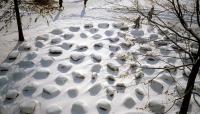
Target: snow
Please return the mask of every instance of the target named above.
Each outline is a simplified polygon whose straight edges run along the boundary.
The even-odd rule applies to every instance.
[[[143,25],[138,29],[132,28],[132,25],[112,17],[117,14],[113,12],[107,12],[105,9],[113,6],[103,0],[88,0],[88,7],[83,9],[83,0],[64,0],[64,4],[65,8],[63,12],[58,12],[49,26],[45,25],[43,20],[39,20],[39,22],[31,25],[30,29],[24,30],[24,35],[27,41],[22,43],[17,44],[17,33],[11,29],[8,33],[2,34],[4,40],[1,39],[3,43],[0,48],[3,52],[0,55],[1,61],[5,60],[0,67],[0,114],[18,114],[20,110],[23,113],[48,114],[141,114],[162,113],[170,108],[176,98],[184,92],[186,81],[181,70],[171,71],[174,76],[173,78],[169,73],[155,68],[162,68],[168,64],[164,61],[169,61],[171,65],[180,65],[181,61],[177,57],[178,53],[171,48],[172,44],[165,41],[163,36],[156,30],[148,30],[152,27],[149,25]],[[176,103],[172,109],[166,113],[175,113],[179,110],[180,104]],[[192,108],[190,113],[200,111],[192,100]],[[125,0],[109,0],[122,4],[130,4]],[[7,61],[6,57],[10,53]]]

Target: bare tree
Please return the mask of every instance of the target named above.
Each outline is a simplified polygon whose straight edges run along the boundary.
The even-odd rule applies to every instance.
[[[149,24],[155,27],[165,36],[167,41],[168,41],[174,44],[173,48],[180,51],[180,54],[185,56],[181,58],[183,62],[184,63],[180,66],[175,66],[171,68],[169,67],[165,67],[166,70],[173,69],[182,68],[183,70],[188,69],[190,69],[189,75],[187,77],[188,79],[185,91],[183,96],[179,97],[183,99],[179,114],[185,114],[187,113],[192,93],[198,94],[195,92],[194,87],[195,81],[199,71],[200,65],[200,16],[199,18],[200,13],[199,0],[193,0],[182,2],[184,1],[178,0],[149,0],[152,2],[152,6],[144,8],[139,4],[138,0],[134,0],[133,2],[133,6],[131,7],[115,4],[116,5],[121,6],[121,8],[115,8],[114,11],[126,11],[127,13],[138,14],[142,16],[140,17],[149,21],[143,22],[144,24]],[[134,20],[129,18],[131,17],[125,17],[127,18],[122,18],[131,22]],[[183,43],[179,43],[178,40],[182,42]],[[170,32],[166,32],[167,29]],[[173,35],[175,37],[170,37]],[[184,46],[182,45],[180,44],[184,44]]]

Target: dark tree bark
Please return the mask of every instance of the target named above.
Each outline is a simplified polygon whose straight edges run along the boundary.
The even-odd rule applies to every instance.
[[[16,14],[17,24],[18,28],[19,40],[20,41],[24,41],[24,37],[22,27],[20,15],[18,5],[18,0],[14,0],[14,7]]]

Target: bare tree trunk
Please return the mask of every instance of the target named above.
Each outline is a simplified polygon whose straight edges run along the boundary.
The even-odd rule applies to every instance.
[[[16,14],[17,24],[18,28],[19,40],[20,41],[24,41],[24,39],[22,27],[20,15],[18,5],[18,0],[14,0],[14,6]]]
[[[189,76],[188,81],[185,92],[185,94],[181,107],[179,114],[187,114],[188,109],[190,102],[191,96],[194,86],[195,80],[199,71],[200,65],[200,58],[198,57],[195,63],[192,68],[192,70]]]

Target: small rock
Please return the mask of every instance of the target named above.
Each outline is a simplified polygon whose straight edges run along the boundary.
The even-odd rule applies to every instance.
[[[104,29],[109,28],[109,24],[107,23],[100,23],[99,22],[98,27]]]
[[[59,75],[55,80],[56,84],[60,85],[64,85],[68,80],[67,77],[63,76],[64,75]]]
[[[98,32],[100,30],[96,28],[92,28],[88,30],[90,31],[89,32],[92,34],[94,34]]]
[[[45,35],[37,36],[36,39],[37,40],[47,41],[49,38],[49,34],[43,34]]]
[[[42,94],[44,97],[47,96],[51,97],[56,96],[60,93],[60,90],[55,86],[53,85],[49,85],[45,87],[44,86]]]
[[[8,83],[9,80],[7,76],[0,76],[0,88],[4,86],[4,85]]]
[[[37,89],[39,85],[37,82],[31,82],[31,83],[24,87],[23,92],[28,93],[34,93]]]
[[[81,72],[74,71],[73,73],[72,71],[72,76],[77,79],[81,79],[81,80],[85,79],[84,73],[83,75]]]
[[[107,68],[113,71],[119,71],[119,70],[118,66],[117,66],[112,63],[108,63],[107,66]]]
[[[50,32],[55,35],[59,35],[63,33],[64,32],[60,29],[55,29]]]
[[[62,50],[60,47],[53,47],[49,49],[49,53],[53,55],[58,55],[62,54],[63,51]]]
[[[113,97],[114,95],[115,89],[111,87],[108,87],[106,90],[107,97],[108,96]]]
[[[120,47],[116,45],[109,45],[109,50],[115,52],[121,49],[120,48]]]
[[[19,71],[15,71],[12,75],[12,79],[15,81],[21,80],[21,79],[25,77],[25,73],[26,74],[24,70],[17,70]]]
[[[129,27],[127,26],[124,26],[120,27],[120,30],[123,31],[128,31],[129,29]]]
[[[103,43],[96,43],[95,45],[94,43],[94,48],[97,49],[101,49],[103,47]]]
[[[54,38],[51,40],[51,44],[57,44],[61,42],[63,40],[60,38]]]
[[[85,24],[84,27],[86,29],[88,29],[93,28],[93,24]]]
[[[60,46],[64,49],[67,50],[71,49],[71,47],[75,44],[69,43],[64,43]]]
[[[122,32],[118,32],[117,35],[122,38],[125,38],[126,37],[126,33]]]
[[[47,114],[61,114],[62,110],[62,107],[61,107],[57,105],[51,105],[47,108],[46,113]]]
[[[112,24],[113,28],[115,28],[119,29],[124,26],[124,23],[114,23]]]
[[[109,112],[111,110],[111,106],[109,101],[105,100],[99,100],[97,103],[97,109],[107,112]]]
[[[106,77],[106,78],[108,82],[108,83],[113,84],[115,82],[115,78],[114,77],[109,75],[109,76]]]
[[[152,80],[150,86],[154,91],[160,94],[163,92],[164,87],[162,83],[156,80]]]
[[[50,73],[49,69],[41,68],[37,70],[33,76],[34,78],[39,79],[43,79],[48,77]]]
[[[144,96],[144,93],[141,89],[137,88],[136,87],[135,91],[137,95]]]
[[[26,55],[25,60],[32,60],[38,56],[38,53],[35,51],[31,51],[33,52],[30,52]]]
[[[162,104],[158,102],[161,100],[158,99],[156,100],[150,100],[148,105],[150,110],[153,112],[158,113],[163,113],[165,110],[165,106]]]
[[[115,38],[106,38],[108,39],[110,43],[115,43],[119,41],[119,38],[117,37]]]
[[[8,60],[16,60],[18,55],[19,55],[19,52],[18,51],[15,51],[11,52],[8,56]]]
[[[144,77],[144,73],[141,71],[140,71],[136,73],[135,78],[138,79],[142,79],[140,78]]]
[[[41,48],[45,46],[43,42],[41,41],[37,41],[36,40],[35,45],[37,48]]]
[[[107,36],[112,36],[114,33],[115,32],[111,30],[107,30],[103,33]]]
[[[80,36],[82,38],[87,38],[88,37],[85,33],[81,33]]]
[[[88,90],[91,96],[92,94],[93,96],[99,93],[102,89],[102,87],[101,83],[98,83],[94,85]]]
[[[73,61],[77,62],[78,61],[82,61],[85,57],[85,55],[81,54],[72,54],[71,56],[70,54],[70,59]]]
[[[79,92],[77,88],[72,88],[67,91],[67,92],[70,97],[73,98],[77,96]]]
[[[151,34],[150,37],[150,41],[154,41],[158,39],[158,35],[156,34]]]
[[[91,57],[94,62],[101,62],[101,60],[102,60],[100,55],[95,54],[91,54]]]
[[[19,67],[24,68],[30,68],[34,66],[35,65],[33,61],[27,60],[23,60],[18,63]]]
[[[77,45],[75,50],[81,52],[86,51],[88,48],[88,46],[84,45]]]
[[[126,97],[123,103],[124,106],[129,109],[131,108],[136,104],[132,97]]]
[[[61,36],[66,40],[68,40],[74,37],[74,34],[65,34]]]
[[[38,101],[34,100],[30,100],[32,101],[25,101],[20,104],[20,112],[27,114],[33,114],[35,110],[38,103]]]
[[[22,51],[27,51],[31,50],[31,45],[29,43],[25,42],[23,44],[19,46],[19,50]]]
[[[116,89],[119,90],[125,90],[126,89],[126,85],[123,83],[117,83],[116,85]]]
[[[123,49],[130,49],[132,45],[131,43],[129,43],[123,42],[119,44]]]
[[[8,72],[9,70],[10,65],[6,63],[2,63],[4,64],[0,64],[0,75],[2,73],[3,74]]]
[[[69,27],[69,30],[72,32],[78,32],[80,29],[80,27]]]
[[[91,37],[94,39],[98,39],[102,38],[102,35],[98,34],[96,34]]]
[[[42,66],[49,66],[53,63],[53,59],[52,58],[48,56],[45,56],[41,58],[40,62]]]
[[[87,107],[88,109],[88,107],[86,103],[82,101],[75,101],[77,102],[73,103],[71,110],[72,114],[86,114],[88,111]]]
[[[19,95],[19,92],[16,90],[8,90],[6,94],[6,100],[12,100],[16,99]]]
[[[166,46],[167,46],[169,42],[162,40],[157,40],[159,41],[154,41],[154,43],[157,47]]]
[[[63,73],[65,73],[69,71],[72,67],[72,65],[68,65],[63,63],[59,63],[61,64],[58,64],[58,70]]]

